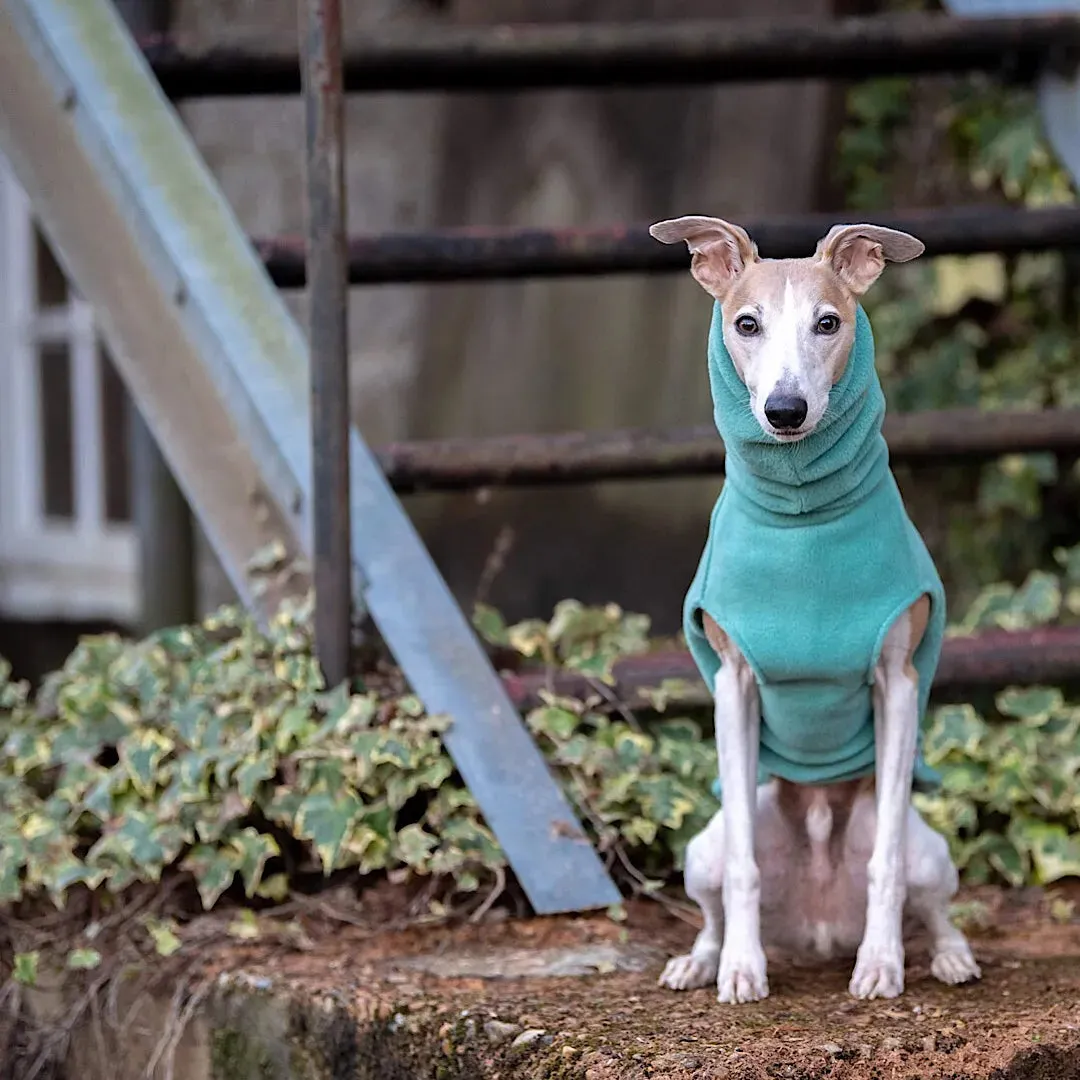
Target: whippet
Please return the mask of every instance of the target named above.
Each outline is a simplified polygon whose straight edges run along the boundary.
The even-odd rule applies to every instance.
[[[709,372],[717,425],[726,447],[726,480],[715,508],[707,545],[684,609],[684,629],[696,661],[713,689],[722,808],[687,848],[685,890],[703,911],[704,925],[689,954],[670,960],[659,981],[675,991],[716,983],[720,1002],[751,1002],[769,995],[763,942],[816,957],[855,956],[849,990],[856,998],[895,997],[904,990],[903,918],[907,912],[923,922],[931,935],[932,973],[944,983],[959,984],[981,976],[968,944],[947,914],[959,880],[944,838],[927,825],[911,804],[912,787],[936,782],[919,753],[919,734],[945,626],[944,595],[937,572],[901,501],[880,430],[885,404],[874,366],[872,333],[858,298],[879,278],[886,261],[914,260],[925,246],[911,235],[872,225],[836,225],[819,243],[812,258],[763,260],[744,229],[714,217],[684,217],[653,224],[650,234],[664,243],[688,243],[693,277],[715,300],[709,343]]]

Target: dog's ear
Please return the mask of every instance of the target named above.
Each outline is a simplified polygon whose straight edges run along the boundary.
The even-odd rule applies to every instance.
[[[685,241],[692,255],[691,272],[705,291],[719,299],[727,290],[734,279],[750,263],[757,260],[757,250],[747,233],[740,227],[717,218],[698,216],[685,216],[659,222],[650,226],[649,232],[656,239],[667,244]]]
[[[925,245],[916,238],[906,233],[879,226],[861,225],[835,225],[817,246],[816,258],[829,264],[840,279],[855,295],[862,295],[877,279],[883,270],[886,261],[905,262],[915,259],[925,251]]]

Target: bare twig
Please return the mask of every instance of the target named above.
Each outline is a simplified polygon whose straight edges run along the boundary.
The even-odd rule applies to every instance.
[[[515,530],[509,525],[504,525],[498,533],[491,552],[486,560],[474,594],[474,604],[484,603],[495,581],[505,568],[506,562],[516,540]]]
[[[662,890],[648,888],[649,880],[633,865],[621,844],[615,844],[614,850],[621,864],[638,886],[637,894],[660,903],[671,914],[700,930],[701,921],[694,908],[664,894]]]
[[[588,681],[590,687],[609,703],[635,732],[641,733],[643,729],[636,716],[625,702],[616,694],[612,688],[599,679],[590,677]]]
[[[506,886],[506,877],[505,870],[501,867],[495,867],[496,883],[489,892],[487,896],[470,917],[470,923],[476,923],[480,922],[504,891]]]

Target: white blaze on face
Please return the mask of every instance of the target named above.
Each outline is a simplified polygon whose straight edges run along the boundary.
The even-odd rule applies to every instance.
[[[725,323],[724,336],[730,352],[739,358],[742,375],[751,394],[751,408],[764,431],[782,438],[793,438],[792,433],[778,433],[765,415],[765,404],[773,393],[806,400],[807,412],[796,438],[809,433],[820,421],[827,407],[832,378],[831,351],[837,343],[835,338],[818,333],[815,328],[823,315],[836,312],[837,308],[823,299],[813,280],[787,272],[772,287],[757,294],[751,302],[742,303]],[[757,322],[760,330],[752,336],[741,335],[735,327],[737,319],[750,314]]]

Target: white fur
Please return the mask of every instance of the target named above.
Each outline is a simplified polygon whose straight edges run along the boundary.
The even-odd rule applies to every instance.
[[[781,441],[790,442],[797,441],[812,432],[821,420],[827,408],[831,381],[828,367],[820,361],[822,340],[812,329],[825,314],[838,315],[837,309],[804,290],[796,289],[789,275],[785,279],[779,305],[770,309],[760,304],[744,305],[724,327],[724,339],[730,353],[742,353],[743,365],[742,376],[751,396],[751,408],[763,430]],[[765,415],[765,404],[770,394],[779,389],[803,398],[807,403],[807,416],[797,432],[777,431]],[[744,314],[753,315],[761,325],[760,333],[749,339],[738,334],[734,323]]]
[[[723,915],[728,929],[719,957],[718,1000],[732,1003],[758,1000],[767,996],[766,962],[761,943],[760,920],[760,879],[754,849],[755,794],[759,741],[760,707],[755,678],[747,662],[733,651],[730,660],[722,664],[715,681],[716,717],[724,716],[723,738],[717,738],[719,774],[723,789],[728,841],[722,873]]]
[[[950,985],[981,977],[965,937],[948,920],[948,906],[959,882],[944,839],[924,822],[909,802],[918,723],[917,686],[908,663],[912,622],[905,614],[887,635],[875,681],[875,728],[879,748],[876,797],[867,792],[856,797],[838,846],[839,862],[833,866],[826,850],[831,840],[832,813],[826,800],[815,795],[800,833],[780,809],[774,783],[754,789],[757,770],[760,704],[755,680],[747,663],[731,645],[715,681],[717,747],[725,805],[688,847],[685,876],[687,894],[701,907],[705,924],[689,954],[670,960],[660,979],[661,985],[680,991],[716,982],[721,1003],[745,1003],[768,996],[764,943],[826,958],[858,951],[849,991],[857,998],[895,997],[904,990],[904,951],[901,933],[905,907],[931,931],[932,973]]]
[[[810,881],[798,852],[799,839],[777,807],[775,784],[758,787],[756,802],[755,862],[761,867],[761,943],[785,949],[795,954],[826,959],[854,955],[867,929],[866,879],[868,859],[877,826],[875,800],[868,792],[854,802],[841,842],[842,857],[829,883]],[[907,911],[930,929],[932,974],[947,984],[963,983],[981,975],[964,936],[948,920],[948,906],[957,889],[957,875],[944,839],[909,805],[906,809],[906,836],[902,863],[907,885]],[[729,858],[724,815],[721,810],[688,846],[685,875],[687,893],[701,906],[705,924],[689,954],[670,959],[660,979],[660,984],[678,991],[711,985],[717,978],[725,925],[722,869]],[[807,920],[807,889],[830,889],[837,915],[832,922],[823,923]]]
[[[700,905],[705,921],[690,953],[669,961],[660,983],[678,991],[717,982],[720,1002],[753,1002],[769,995],[764,942],[823,957],[849,953],[857,957],[849,991],[858,998],[895,997],[904,989],[903,917],[906,909],[931,931],[932,973],[944,983],[961,983],[981,976],[964,936],[948,922],[948,906],[959,882],[944,839],[924,823],[910,802],[919,719],[917,674],[909,661],[916,642],[910,610],[890,628],[876,669],[873,701],[877,760],[875,793],[848,786],[840,793],[816,787],[800,818],[782,805],[777,784],[756,788],[760,719],[759,691],[750,666],[728,639],[719,644],[722,664],[715,680],[715,727],[724,807],[688,846],[685,878],[687,893]],[[686,242],[693,255],[691,273],[724,307],[723,339],[750,394],[752,411],[763,431],[783,443],[798,440],[813,431],[827,410],[830,388],[853,342],[855,301],[877,279],[886,261],[909,261],[924,250],[916,238],[874,225],[835,226],[820,243],[809,267],[794,261],[761,260],[745,231],[720,219],[695,216],[655,223],[649,232],[664,243]],[[775,390],[805,399],[808,413],[797,431],[776,431],[765,414],[765,403]],[[851,799],[841,835],[837,835],[830,795]],[[819,322],[826,313],[840,317],[840,332],[819,332]],[[753,315],[759,332],[740,335],[737,324],[741,315]],[[733,283],[752,273],[756,284],[734,294]],[[841,312],[827,298],[847,306]]]

